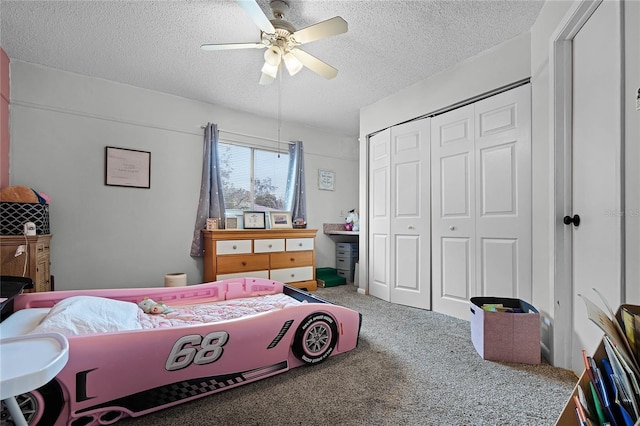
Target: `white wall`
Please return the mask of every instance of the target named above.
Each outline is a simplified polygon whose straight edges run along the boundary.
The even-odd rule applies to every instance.
[[[85,288],[140,287],[163,285],[164,273],[187,272],[189,284],[202,282],[202,260],[189,257],[189,252],[199,194],[202,160],[203,125],[209,122],[217,123],[222,133],[253,135],[274,147],[277,136],[277,121],[184,98],[13,60],[11,64],[10,159],[10,181],[12,185],[28,185],[51,196],[50,214],[52,238],[51,269],[57,290]],[[334,243],[321,232],[324,222],[343,222],[339,211],[355,207],[358,199],[358,142],[352,138],[283,121],[280,140],[300,140],[304,141],[307,190],[308,227],[318,229],[316,266],[335,266]],[[104,186],[104,155],[105,145],[151,151],[151,189]],[[336,172],[336,191],[317,190],[317,168],[327,168]]]

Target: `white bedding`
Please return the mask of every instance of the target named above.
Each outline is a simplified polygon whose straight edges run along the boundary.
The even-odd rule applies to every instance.
[[[128,331],[146,329],[177,327],[223,321],[280,309],[298,305],[302,303],[284,294],[280,293],[270,295],[181,306],[170,306],[174,311],[164,314],[146,314],[135,303],[91,296],[75,296],[64,299],[54,305],[41,322],[29,334],[57,332],[67,336],[71,336],[98,333]]]
[[[57,332],[69,336],[98,333],[137,330],[142,329],[139,319],[140,308],[134,303],[93,296],[74,296],[62,300],[55,304],[43,320],[30,334],[37,334],[51,332]]]

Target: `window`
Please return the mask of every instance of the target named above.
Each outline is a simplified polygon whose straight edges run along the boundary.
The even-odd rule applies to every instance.
[[[268,150],[219,142],[218,148],[225,205],[227,215],[239,215],[244,210],[256,210],[260,211],[283,210],[288,173],[289,161],[289,155]]]

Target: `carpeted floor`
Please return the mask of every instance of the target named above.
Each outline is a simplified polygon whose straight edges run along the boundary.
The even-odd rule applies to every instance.
[[[122,425],[306,425],[545,425],[554,425],[578,378],[571,371],[552,367],[545,363],[537,366],[501,363],[482,360],[471,344],[469,322],[432,312],[388,303],[370,296],[358,294],[352,284],[337,287],[317,289],[317,295],[335,303],[354,309],[364,314],[359,344],[356,350],[330,358],[320,365],[296,368],[280,375],[134,419],[124,419]]]

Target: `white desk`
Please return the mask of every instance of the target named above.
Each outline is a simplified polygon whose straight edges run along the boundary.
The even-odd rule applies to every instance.
[[[68,341],[61,333],[45,333],[0,339],[0,399],[4,401],[16,425],[28,425],[19,407],[15,397],[43,386],[55,377],[67,363],[69,346]]]

